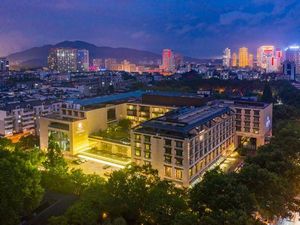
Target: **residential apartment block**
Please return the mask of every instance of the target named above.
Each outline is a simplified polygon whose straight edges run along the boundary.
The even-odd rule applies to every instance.
[[[39,118],[48,114],[55,112],[59,112],[61,106],[61,102],[54,101],[50,101],[32,100],[34,101],[16,102],[8,102],[0,106],[0,136],[9,136],[18,133],[26,132],[37,133],[39,132]]]

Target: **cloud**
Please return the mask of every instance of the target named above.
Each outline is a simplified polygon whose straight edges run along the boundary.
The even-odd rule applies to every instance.
[[[147,39],[151,37],[151,35],[150,35],[144,31],[137,31],[139,32],[135,32],[131,34],[131,38],[135,39],[139,39],[143,38]]]
[[[231,25],[238,21],[241,21],[247,24],[251,25],[255,25],[260,23],[263,19],[267,17],[268,14],[263,12],[254,14],[249,13],[240,11],[233,11],[220,15],[220,24],[223,25]]]

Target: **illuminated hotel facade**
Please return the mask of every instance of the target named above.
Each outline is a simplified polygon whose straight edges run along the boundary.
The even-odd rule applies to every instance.
[[[153,168],[157,169],[161,178],[171,180],[178,184],[186,187],[194,183],[210,167],[216,165],[226,158],[237,146],[242,145],[247,147],[256,148],[266,143],[272,134],[272,104],[259,104],[241,103],[229,101],[212,101],[195,106],[189,105],[188,100],[183,101],[188,105],[186,107],[178,106],[174,104],[167,104],[168,100],[157,96],[157,104],[151,103],[135,98],[110,99],[96,104],[90,104],[64,103],[59,113],[40,118],[40,141],[41,149],[48,149],[49,138],[54,137],[54,141],[63,149],[66,154],[99,159],[117,164],[124,165],[134,162],[140,165],[151,164]],[[130,140],[110,140],[96,135],[97,131],[106,129],[122,119],[129,119],[133,126],[130,133]],[[177,96],[179,101],[182,105],[181,97]],[[165,105],[160,100],[167,100]],[[116,157],[123,159],[116,162]],[[190,103],[194,104],[196,97]],[[189,96],[185,99],[194,98]],[[153,96],[149,95],[153,101]]]
[[[199,178],[201,174],[220,159],[230,154],[234,149],[234,136],[235,132],[234,125],[234,113],[229,107],[209,106],[198,108],[184,108],[172,111],[164,116],[144,123],[134,129],[132,136],[132,161],[139,165],[148,164],[159,171],[159,176],[164,179],[170,180],[182,186],[187,187]]]

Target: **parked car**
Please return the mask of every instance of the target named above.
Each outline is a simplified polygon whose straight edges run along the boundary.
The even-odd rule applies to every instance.
[[[110,165],[104,165],[103,168],[105,170],[111,167]]]
[[[73,163],[79,165],[88,161],[86,159],[82,159],[78,158],[80,159],[76,159],[72,161]]]

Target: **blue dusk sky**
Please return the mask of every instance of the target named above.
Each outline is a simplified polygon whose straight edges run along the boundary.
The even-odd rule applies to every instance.
[[[147,50],[160,53],[162,48],[171,48],[182,54],[200,58],[221,56],[224,47],[229,47],[235,51],[238,47],[243,46],[249,47],[250,51],[254,52],[258,45],[272,44],[282,48],[292,44],[300,44],[300,0],[294,0],[1,0],[0,7],[0,55],[4,55],[36,46],[55,43],[66,40],[80,40],[89,42],[99,46],[126,47]]]

